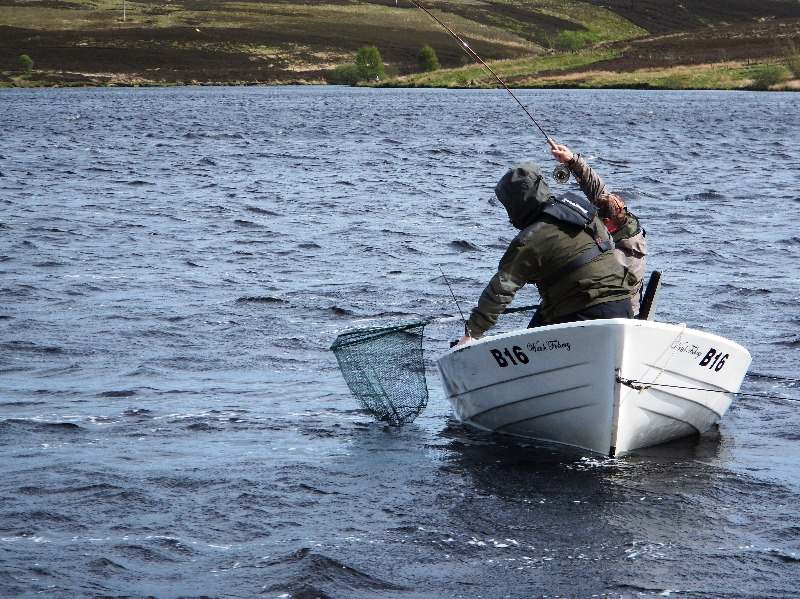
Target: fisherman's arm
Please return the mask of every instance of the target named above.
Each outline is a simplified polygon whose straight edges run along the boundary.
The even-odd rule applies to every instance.
[[[516,238],[511,244],[501,260],[499,268],[483,291],[479,299],[477,307],[473,309],[469,319],[466,324],[466,335],[459,341],[458,346],[475,339],[481,338],[491,327],[495,325],[499,317],[512,302],[518,290],[526,284],[528,278],[524,275],[527,251],[525,244]]]
[[[599,199],[603,196],[609,193],[608,187],[597,173],[591,168],[583,157],[579,154],[574,154],[566,145],[556,145],[551,151],[554,157],[560,162],[567,165],[570,170],[573,174],[581,189],[589,200],[594,204],[597,204]]]

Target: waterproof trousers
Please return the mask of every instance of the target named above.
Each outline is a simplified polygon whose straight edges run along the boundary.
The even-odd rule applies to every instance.
[[[547,325],[598,319],[625,318],[634,318],[631,302],[628,298],[620,300],[602,303],[584,309],[558,318],[550,322],[543,322],[540,316],[540,311],[536,311],[527,328],[534,328]]]

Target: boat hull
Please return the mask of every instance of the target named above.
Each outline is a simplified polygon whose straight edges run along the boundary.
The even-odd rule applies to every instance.
[[[748,351],[732,341],[680,325],[625,319],[612,319],[560,324],[491,336],[448,352],[437,361],[447,396],[459,421],[479,429],[566,444],[609,455],[613,455],[708,430],[724,416],[748,369],[751,360]]]

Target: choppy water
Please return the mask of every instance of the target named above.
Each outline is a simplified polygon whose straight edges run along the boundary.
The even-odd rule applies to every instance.
[[[252,88],[4,91],[0,95],[0,475],[0,596],[95,597],[643,597],[793,597],[800,582],[800,285],[800,144],[800,94],[521,91],[555,137],[583,151],[612,185],[625,191],[649,231],[652,267],[666,272],[659,317],[725,335],[749,347],[755,360],[743,390],[785,396],[786,401],[740,397],[717,432],[611,460],[469,433],[452,420],[433,371],[430,407],[411,427],[388,431],[356,408],[327,349],[337,331],[363,319],[453,313],[452,302],[435,266],[441,263],[467,306],[476,299],[512,234],[501,207],[489,201],[495,181],[519,158],[547,160],[545,146],[502,92]],[[458,329],[428,327],[430,363]],[[533,288],[517,301],[536,303]],[[525,320],[506,318],[505,328]]]

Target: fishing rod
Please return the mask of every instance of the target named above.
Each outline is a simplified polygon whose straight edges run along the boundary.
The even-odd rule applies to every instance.
[[[462,321],[464,322],[465,330],[467,326],[467,320],[464,316],[464,314],[457,299],[455,295],[448,279],[443,270],[441,265],[438,265],[443,278],[447,285],[450,291],[452,297],[456,305],[461,316]]]
[[[546,141],[552,149],[556,149],[556,143],[547,133],[523,103],[519,99],[503,80],[478,54],[467,42],[445,23],[417,1],[419,0],[409,0],[409,2],[422,11],[442,27],[457,41],[464,52],[490,73],[511,96],[526,114],[530,120],[545,138]],[[559,164],[553,172],[553,176],[556,182],[564,184],[570,179],[570,169],[563,164]]]

